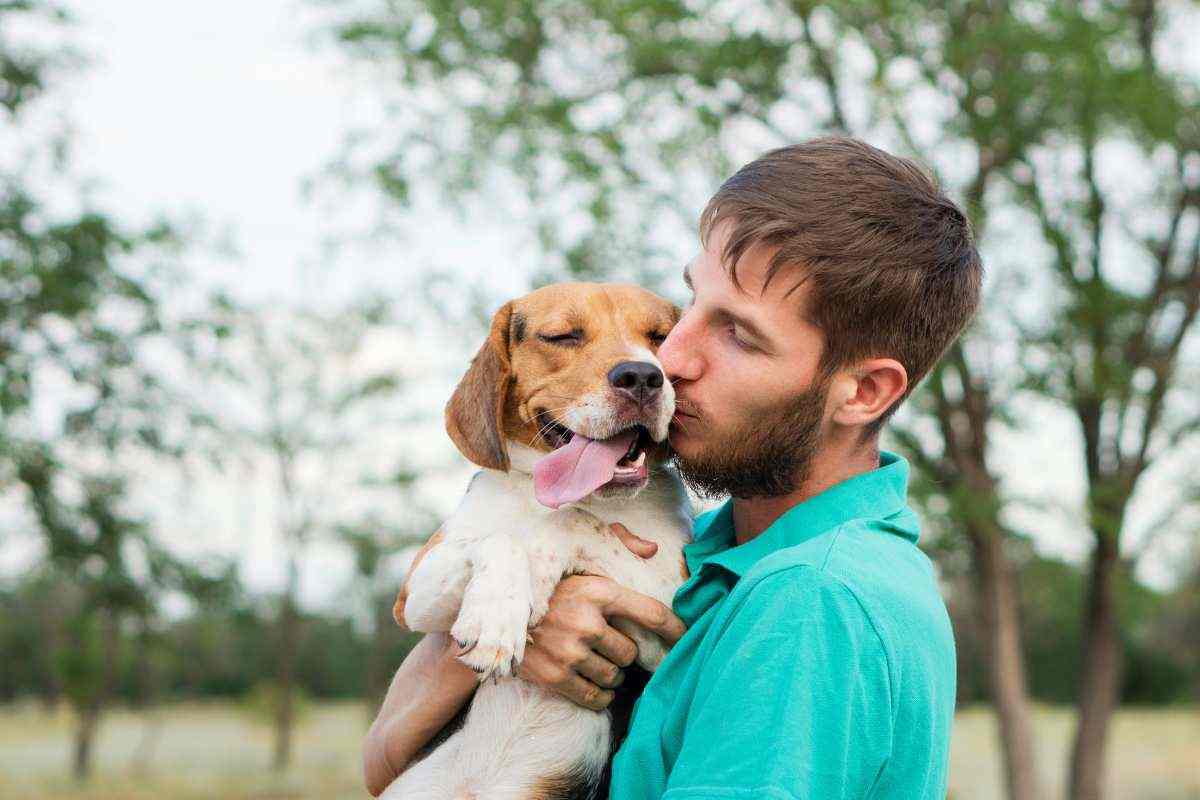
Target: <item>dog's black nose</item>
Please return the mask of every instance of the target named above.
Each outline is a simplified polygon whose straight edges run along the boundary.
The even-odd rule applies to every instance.
[[[655,395],[663,386],[664,376],[661,370],[652,363],[637,361],[628,361],[617,364],[608,374],[608,381],[612,387],[627,394],[638,403],[643,403]]]

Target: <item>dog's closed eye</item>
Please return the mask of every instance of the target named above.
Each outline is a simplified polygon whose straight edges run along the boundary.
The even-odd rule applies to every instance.
[[[583,340],[582,331],[577,329],[568,332],[562,333],[549,334],[539,333],[538,337],[541,341],[552,344],[563,346],[573,346],[578,344]]]

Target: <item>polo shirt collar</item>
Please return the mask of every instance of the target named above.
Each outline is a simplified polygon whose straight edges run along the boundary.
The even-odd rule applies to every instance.
[[[685,547],[685,557],[691,574],[695,576],[705,563],[716,564],[740,577],[756,562],[775,551],[799,544],[853,519],[864,518],[880,519],[894,516],[906,508],[909,465],[905,459],[889,451],[881,451],[879,467],[843,481],[789,509],[758,536],[742,545],[735,545],[732,517],[732,500],[726,501],[704,526],[698,526],[694,542]],[[897,532],[916,544],[919,531],[912,525],[899,526]]]

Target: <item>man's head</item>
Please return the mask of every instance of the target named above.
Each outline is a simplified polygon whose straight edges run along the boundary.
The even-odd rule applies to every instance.
[[[785,495],[803,483],[815,455],[828,445],[874,446],[880,428],[970,320],[978,303],[983,270],[966,217],[915,164],[849,138],[825,138],[772,151],[742,168],[720,188],[701,215],[701,252],[685,271],[694,299],[658,353],[677,390],[677,415],[670,437],[682,475],[698,490],[744,497]]]

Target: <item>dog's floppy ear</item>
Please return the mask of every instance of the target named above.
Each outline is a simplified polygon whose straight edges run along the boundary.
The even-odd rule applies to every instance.
[[[469,369],[459,383],[445,409],[445,423],[448,434],[462,454],[475,464],[486,468],[507,471],[510,465],[503,430],[503,420],[507,390],[511,375],[509,330],[513,303],[509,302],[499,309],[493,317],[489,336],[472,361]]]

